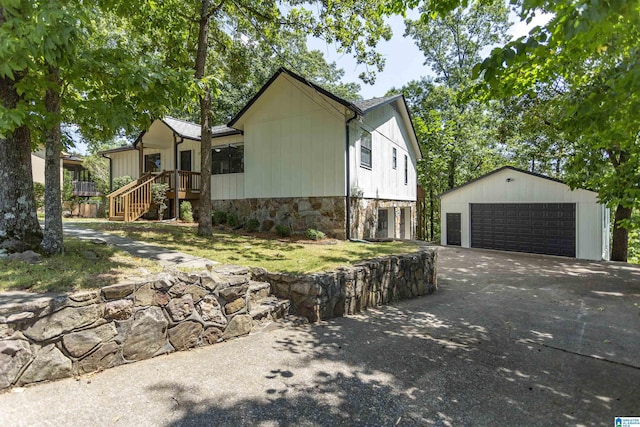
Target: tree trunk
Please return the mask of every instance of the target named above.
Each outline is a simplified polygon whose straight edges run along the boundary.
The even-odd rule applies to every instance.
[[[430,232],[430,241],[434,241],[434,198],[433,183],[429,188],[429,200],[430,206],[429,210]]]
[[[614,219],[613,240],[611,254],[611,261],[620,261],[627,262],[628,252],[628,230],[620,225],[620,220],[628,220],[631,218],[632,208],[623,207],[622,205],[618,205],[615,212]]]
[[[210,237],[212,233],[211,172],[211,97],[210,88],[207,87],[204,94],[200,96],[201,138],[201,182],[198,230],[197,235]],[[211,0],[202,0],[202,5],[199,26],[197,53],[195,67],[195,78],[200,80],[204,77],[208,50],[208,38],[210,18]]]
[[[31,139],[28,127],[23,125],[0,137],[0,245],[10,251],[23,251],[29,249],[38,249],[42,238],[42,233],[37,217],[33,185],[31,155]],[[2,106],[10,110],[16,108],[20,99],[14,84],[21,79],[21,73],[15,73],[15,80],[5,77],[0,78],[0,101]],[[0,7],[0,23],[5,22],[3,9]]]
[[[48,78],[51,86],[46,92],[45,105],[47,111],[53,120],[46,130],[45,139],[46,154],[45,163],[45,223],[44,236],[41,246],[44,252],[48,254],[62,253],[64,250],[62,224],[62,211],[60,177],[61,140],[60,119],[60,87],[59,70],[55,67],[50,66]]]
[[[452,153],[450,160],[449,158],[448,171],[448,189],[453,189],[455,186],[455,177],[457,162],[456,156]]]

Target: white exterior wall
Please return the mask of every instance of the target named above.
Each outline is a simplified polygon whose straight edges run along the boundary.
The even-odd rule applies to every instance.
[[[409,135],[401,116],[392,105],[388,104],[374,110],[366,115],[360,123],[357,119],[350,124],[350,157],[351,169],[350,173],[352,194],[358,189],[363,191],[363,197],[392,200],[415,201],[417,196],[416,158],[414,150],[410,148]],[[360,132],[361,127],[371,133],[372,141],[372,169],[361,167]],[[404,184],[404,158],[406,154],[408,161],[408,183]],[[397,149],[397,169],[392,169],[392,147]]]
[[[260,97],[243,117],[245,148],[245,198],[256,198],[336,196],[345,196],[345,129],[344,108],[326,98],[289,76],[282,74]]]
[[[31,154],[32,170],[32,175],[33,181],[38,183],[45,184],[45,150],[41,149]],[[61,158],[60,163],[60,180],[61,186],[64,178],[63,167],[63,162]]]
[[[597,193],[581,189],[572,190],[567,185],[516,171],[506,169],[447,194],[441,196],[441,243],[446,246],[446,232],[447,228],[446,213],[461,213],[461,247],[470,247],[470,204],[475,203],[576,203],[576,258],[596,260],[609,259],[608,240],[609,218],[607,209],[598,202]],[[512,182],[506,182],[507,178],[512,178]]]
[[[140,176],[139,171],[139,163],[138,150],[130,150],[111,153],[107,154],[112,160],[112,177],[114,178],[124,176],[129,176],[134,179],[136,179]]]

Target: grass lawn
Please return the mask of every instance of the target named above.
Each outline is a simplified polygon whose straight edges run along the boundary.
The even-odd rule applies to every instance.
[[[402,242],[358,243],[332,240],[321,242],[300,241],[296,236],[289,239],[281,239],[274,235],[264,235],[257,236],[246,233],[216,230],[211,238],[198,237],[196,233],[196,225],[177,224],[153,222],[134,222],[130,223],[99,221],[94,220],[81,223],[86,227],[127,237],[227,264],[261,267],[273,272],[307,273],[330,270],[339,266],[352,265],[360,261],[380,256],[413,252],[420,247],[414,243]]]
[[[116,283],[132,275],[139,276],[141,271],[137,269],[142,267],[152,272],[158,272],[163,269],[154,262],[134,257],[111,246],[95,244],[89,241],[65,237],[66,253],[50,257],[43,257],[41,262],[37,264],[29,264],[19,261],[0,260],[0,291],[19,290],[27,290],[33,292],[69,292],[75,290],[94,288]],[[86,254],[89,250],[94,254]],[[96,255],[89,257],[84,255]]]

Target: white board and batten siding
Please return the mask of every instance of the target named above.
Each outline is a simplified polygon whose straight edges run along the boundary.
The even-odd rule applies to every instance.
[[[313,89],[283,73],[256,101],[243,117],[240,125],[244,130],[245,150],[245,198],[318,197],[345,196],[345,116],[343,107],[319,94]]]
[[[447,213],[461,213],[461,247],[470,247],[470,205],[476,203],[576,203],[576,258],[595,260],[608,259],[609,239],[608,235],[609,211],[599,202],[597,192],[581,189],[571,190],[568,185],[510,169],[505,169],[485,177],[441,196],[441,243],[446,246]]]
[[[244,173],[237,173],[233,174],[211,175],[211,196],[212,200],[232,200],[244,198]],[[178,146],[178,157],[181,151],[191,151],[192,171],[197,172],[201,172],[201,154],[199,141],[186,140]],[[216,146],[226,146],[230,144],[240,144],[244,142],[244,135],[231,135],[212,139],[212,147],[214,150]]]
[[[366,114],[361,121],[356,120],[350,124],[350,140],[351,186],[352,192],[357,189],[362,190],[364,198],[406,201],[415,201],[417,196],[416,155],[415,151],[411,148],[408,130],[402,117],[393,104],[386,104]],[[371,150],[372,160],[370,169],[361,166],[361,129],[368,131],[371,135],[372,145]],[[395,170],[393,166],[393,148],[396,149],[397,162]],[[405,185],[405,155],[407,160],[408,179]]]

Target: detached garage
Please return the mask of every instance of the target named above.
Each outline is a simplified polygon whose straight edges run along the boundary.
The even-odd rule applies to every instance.
[[[559,180],[507,166],[441,194],[441,244],[446,245],[554,255],[594,260],[609,260],[609,210],[599,202],[597,192],[581,189],[574,190]]]

